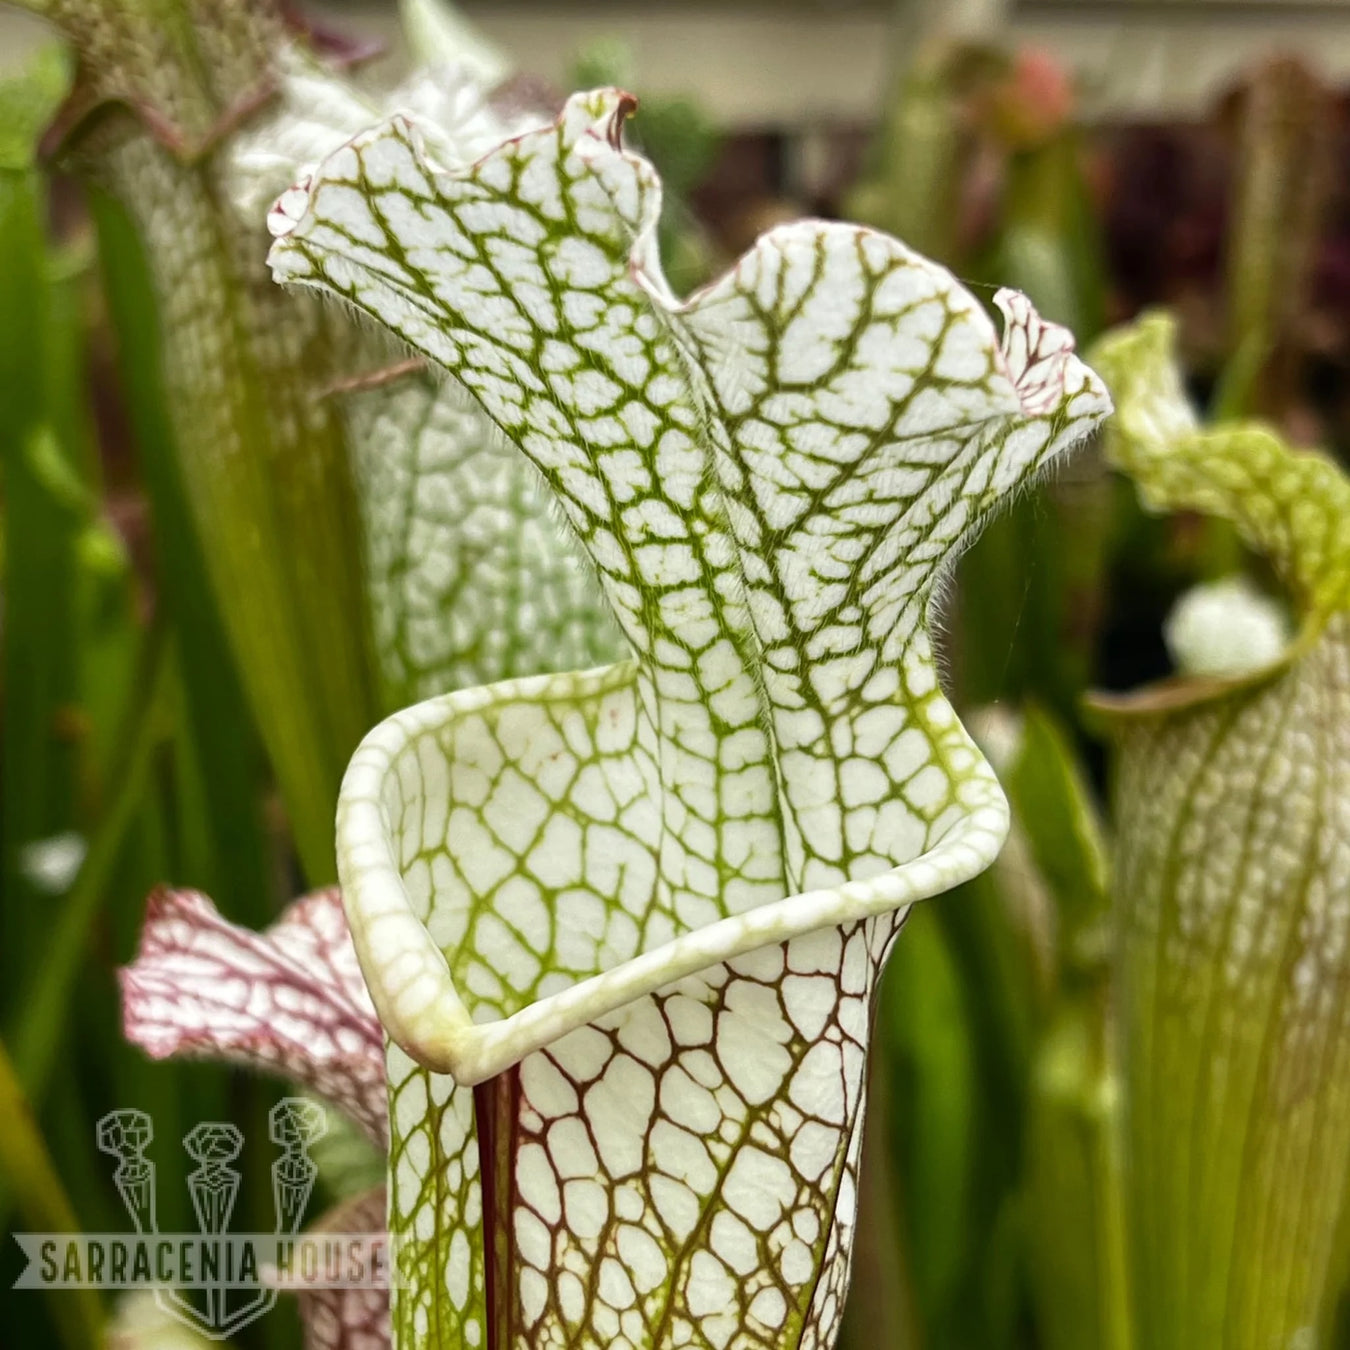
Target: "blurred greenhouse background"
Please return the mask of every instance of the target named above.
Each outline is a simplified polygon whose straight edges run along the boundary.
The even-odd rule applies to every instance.
[[[230,232],[214,154],[266,109],[231,102],[224,86],[164,100],[194,158],[90,117],[128,72],[76,66],[54,30],[149,25],[175,52],[202,9],[183,0],[23,0],[0,14],[0,581],[3,588],[0,767],[0,1207],[7,1229],[126,1226],[93,1123],[112,1107],[140,1107],[170,1141],[204,1118],[236,1121],[249,1139],[236,1227],[271,1228],[266,1115],[282,1085],[210,1064],[152,1062],[123,1041],[116,970],[133,958],[148,895],[161,883],[204,890],[232,922],[263,928],[295,894],[335,881],[331,823],[339,778],[358,739],[384,714],[438,690],[436,664],[387,660],[388,616],[361,560],[369,473],[349,462],[334,403],[342,387],[339,339],[299,358],[285,334],[291,298],[261,278],[267,230]],[[508,72],[550,105],[570,89],[615,82],[639,96],[632,136],[660,167],[671,201],[663,225],[668,274],[681,294],[719,273],[771,225],[808,214],[872,223],[942,262],[982,296],[1013,285],[1088,346],[1104,330],[1157,306],[1174,313],[1189,393],[1214,418],[1261,417],[1297,444],[1350,460],[1350,3],[1091,0],[794,0],[709,4],[465,0],[458,8]],[[1183,592],[1242,570],[1264,591],[1275,585],[1229,530],[1197,515],[1150,517],[1092,448],[1017,502],[963,559],[945,610],[943,663],[951,697],[997,767],[1014,806],[1014,837],[990,873],[914,912],[895,951],[880,1002],[847,1350],[1150,1350],[1130,1332],[1120,1230],[1108,862],[1109,755],[1088,695],[1135,688],[1172,671],[1164,623]],[[38,1349],[95,1345],[110,1315],[125,1347],[187,1345],[183,1331],[137,1331],[137,1307],[11,1289],[21,1258],[7,1237],[0,1262],[0,1344]],[[407,19],[418,42],[445,16],[425,3],[350,0],[303,9],[319,41],[373,91],[408,68]],[[228,313],[218,334],[162,304],[173,234],[195,228]],[[383,1164],[356,1136],[325,1142],[319,1199],[341,1199]],[[233,1338],[241,1350],[299,1346],[299,1316],[288,1302]],[[191,1227],[184,1160],[158,1155],[161,1226]],[[1350,1321],[1305,1345],[1350,1345]],[[217,79],[185,58],[184,87]]]

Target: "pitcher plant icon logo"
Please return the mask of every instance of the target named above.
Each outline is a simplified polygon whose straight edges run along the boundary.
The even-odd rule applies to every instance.
[[[285,1098],[269,1112],[270,1139],[284,1150],[272,1166],[272,1185],[277,1236],[298,1234],[318,1169],[306,1149],[326,1132],[324,1114],[316,1104],[300,1098]],[[242,1176],[233,1165],[245,1145],[241,1131],[230,1122],[200,1122],[182,1139],[185,1150],[198,1166],[186,1179],[201,1236],[208,1239],[226,1237]],[[146,1113],[135,1109],[112,1111],[98,1122],[98,1147],[119,1159],[113,1180],[138,1234],[157,1234],[155,1168],[144,1152],[153,1139],[153,1124]],[[272,1308],[278,1297],[277,1287],[242,1289],[223,1282],[203,1287],[200,1303],[178,1289],[156,1289],[156,1300],[169,1312],[214,1337],[224,1338]],[[218,1264],[227,1272],[229,1263],[223,1260]]]
[[[301,1227],[319,1169],[308,1150],[327,1130],[324,1110],[305,1098],[284,1098],[269,1113],[269,1138],[279,1151],[270,1168],[275,1223],[272,1233],[234,1233],[229,1228],[243,1176],[235,1164],[244,1147],[244,1136],[233,1123],[211,1121],[199,1123],[183,1137],[183,1146],[196,1167],[186,1178],[198,1233],[162,1233],[157,1222],[156,1166],[147,1153],[155,1138],[151,1116],[135,1108],[108,1112],[97,1124],[97,1147],[117,1161],[112,1179],[133,1225],[133,1234],[15,1234],[28,1262],[15,1287],[151,1288],[162,1310],[212,1339],[224,1339],[273,1308],[282,1289],[377,1288],[389,1283],[388,1239],[378,1234],[301,1233]]]
[[[156,1232],[155,1183],[154,1164],[145,1158],[144,1152],[153,1139],[153,1124],[147,1113],[133,1109],[111,1111],[97,1122],[96,1133],[98,1148],[103,1152],[114,1155],[119,1161],[113,1179],[120,1196],[132,1218],[137,1233]]]

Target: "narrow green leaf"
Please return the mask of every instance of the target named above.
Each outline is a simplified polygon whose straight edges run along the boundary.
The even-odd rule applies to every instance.
[[[63,358],[70,344],[61,327],[68,317],[58,303],[45,227],[46,193],[33,164],[37,137],[65,90],[65,63],[48,48],[14,76],[0,82],[0,280],[0,312],[13,318],[0,326],[0,464],[4,485],[3,760],[0,764],[0,871],[6,902],[0,913],[0,1005],[7,1016],[14,1011],[19,980],[40,942],[41,908],[50,898],[25,875],[26,852],[67,836],[80,824],[76,812],[80,767],[76,634],[77,545],[84,518],[52,491],[39,470],[44,459],[73,476],[72,444],[59,434],[69,426],[69,407],[80,403],[79,384]]]
[[[116,866],[125,838],[145,795],[153,754],[167,733],[168,694],[171,688],[171,668],[162,634],[150,637],[143,673],[128,708],[110,780],[111,794],[85,858],[52,931],[46,937],[43,960],[25,979],[21,1015],[14,1041],[17,1070],[30,1095],[39,1101],[52,1071],[92,923],[108,895],[110,875]]]
[[[1002,234],[995,248],[998,278],[1023,289],[1049,318],[1068,326],[1085,341],[1099,333],[1103,322],[1105,276],[1100,224],[1092,209],[1084,179],[1085,148],[1075,128],[1064,127],[1042,143],[1014,152],[1009,159]]]
[[[1004,779],[1017,822],[1026,835],[1037,871],[1054,896],[1062,951],[1070,951],[1087,925],[1101,924],[1107,911],[1108,865],[1102,824],[1088,785],[1064,732],[1048,714],[1033,707],[1024,714],[1018,752]]]
[[[960,174],[967,149],[962,125],[957,58],[951,45],[924,32],[931,17],[908,5],[896,5],[897,22],[892,37],[893,72],[879,132],[869,152],[869,169],[849,196],[848,211],[904,239],[921,252],[951,262],[959,249],[953,222],[958,218]]]
[[[142,136],[121,145],[107,164],[146,241],[160,314],[165,399],[171,418],[181,476],[217,598],[260,729],[276,770],[308,874],[331,876],[331,813],[344,755],[374,715],[359,559],[351,541],[357,536],[343,444],[335,421],[316,402],[312,362],[323,360],[314,316],[274,304],[251,276],[236,222],[219,208],[207,170],[179,165]],[[156,224],[173,220],[172,238],[155,238]]]
[[[1126,1187],[1121,1138],[1121,1086],[1104,983],[1091,990],[1076,989],[1061,1001],[1037,1051],[1030,1091],[1026,1126],[1027,1256],[1037,1300],[1038,1321],[1048,1350],[1130,1350],[1137,1344],[1132,1334],[1124,1206]]]
[[[1299,365],[1309,304],[1313,303],[1320,247],[1337,181],[1334,153],[1324,130],[1334,114],[1335,95],[1315,70],[1295,56],[1272,55],[1250,69],[1236,103],[1231,219],[1227,231],[1224,289],[1226,299],[1228,360],[1219,391],[1220,410],[1228,416],[1281,413],[1298,395]]]
[[[20,1214],[31,1230],[41,1232],[79,1232],[79,1224],[52,1162],[28,1100],[4,1046],[0,1042],[0,1176],[13,1190]],[[49,1291],[50,1311],[68,1350],[100,1350],[104,1343],[102,1311],[97,1293],[88,1289]]]
[[[890,1133],[884,1143],[902,1176],[891,1198],[895,1221],[904,1224],[915,1298],[933,1346],[955,1344],[953,1322],[972,1328],[980,1316],[967,1283],[978,1255],[970,1249],[976,1232],[975,1152],[979,1145],[981,1083],[977,1083],[977,1053],[960,975],[935,908],[926,906],[911,917],[888,970],[880,1005],[886,1024],[879,1030],[878,1051],[888,1057]],[[877,1089],[869,1079],[869,1098]]]
[[[1038,1002],[1034,1043],[1026,1066],[1022,1129],[1025,1248],[1040,1333],[1052,1350],[1091,1346],[1104,1350],[1128,1350],[1132,1345],[1126,1254],[1119,1070],[1109,979],[1108,868],[1104,832],[1084,774],[1061,727],[1042,710],[1028,709],[998,765],[1013,807],[1014,834],[991,878],[1008,883],[1015,845],[1023,850],[1022,866],[1045,896],[1050,979]]]
[[[182,801],[180,830],[205,833],[179,855],[187,870],[175,875],[216,895],[230,915],[259,926],[271,920],[277,904],[260,809],[264,760],[211,588],[201,546],[188,509],[162,377],[162,333],[154,303],[152,281],[143,246],[126,211],[106,192],[93,190],[88,199],[98,232],[102,279],[115,337],[118,371],[134,438],[141,476],[151,507],[157,588],[172,629],[183,700],[176,724],[180,782],[188,796]]]

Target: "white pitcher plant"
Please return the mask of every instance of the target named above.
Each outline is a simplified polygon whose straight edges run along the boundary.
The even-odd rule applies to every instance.
[[[390,1046],[390,1226],[399,1244],[393,1332],[400,1346],[832,1346],[848,1278],[871,993],[906,909],[985,868],[1007,829],[1004,795],[941,692],[926,624],[935,593],[960,547],[1018,486],[1081,438],[1109,409],[1103,386],[1019,295],[1000,293],[1004,335],[949,274],[883,235],[814,221],[772,231],[723,279],[681,303],[664,284],[653,244],[661,191],[651,165],[621,147],[627,96],[604,91],[573,97],[556,123],[504,142],[467,170],[447,169],[413,119],[399,115],[341,148],[281,198],[272,213],[274,276],[345,298],[452,373],[541,475],[591,562],[632,654],[615,666],[456,691],[397,714],[371,732],[348,771],[338,814],[340,872],[356,950]]]

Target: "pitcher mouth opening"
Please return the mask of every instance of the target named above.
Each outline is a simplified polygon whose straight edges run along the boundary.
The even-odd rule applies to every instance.
[[[1008,826],[1007,804],[991,773],[972,778],[963,813],[919,857],[866,879],[794,894],[674,935],[644,951],[640,946],[557,990],[552,988],[505,1015],[483,1017],[483,1003],[474,1014],[457,978],[476,954],[452,941],[443,948],[426,926],[435,893],[434,868],[419,868],[420,883],[408,885],[416,860],[396,855],[395,828],[410,812],[421,821],[428,803],[411,778],[411,755],[435,773],[436,761],[424,752],[460,718],[498,704],[540,700],[558,678],[565,678],[571,695],[615,685],[614,666],[578,675],[533,677],[441,696],[395,714],[370,732],[354,756],[341,789],[338,814],[338,855],[344,902],[367,983],[387,1033],[417,1062],[468,1086],[483,1081],[572,1030],[687,976],[806,933],[898,910],[945,891],[984,870],[1000,848]]]

